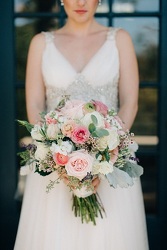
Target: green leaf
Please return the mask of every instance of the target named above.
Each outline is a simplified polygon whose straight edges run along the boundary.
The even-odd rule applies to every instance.
[[[40,132],[43,137],[46,137],[46,134],[44,129],[42,128],[41,127]]]
[[[26,121],[21,120],[17,120],[17,121],[20,125],[25,126],[28,131],[31,132],[31,131],[34,126],[35,125],[33,125]]]
[[[93,133],[96,129],[95,125],[92,123],[91,123],[88,128],[90,133]]]
[[[93,124],[97,126],[98,122],[98,121],[95,115],[91,115],[91,117]]]
[[[107,130],[103,129],[98,129],[91,134],[95,137],[99,137],[108,136],[109,134],[109,132]]]
[[[107,162],[111,161],[110,160],[110,155],[108,149],[108,148],[104,151],[104,155],[105,157]]]

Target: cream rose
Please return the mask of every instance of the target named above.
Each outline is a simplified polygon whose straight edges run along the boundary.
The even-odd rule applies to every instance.
[[[36,143],[37,148],[35,154],[35,158],[40,161],[41,160],[43,160],[47,157],[46,156],[49,152],[49,147],[48,147],[45,145],[41,143]]]
[[[56,139],[57,137],[57,135],[60,130],[57,124],[52,124],[54,123],[48,125],[46,133],[47,133],[47,137],[50,139]]]
[[[96,161],[93,166],[92,174],[94,175],[99,174],[107,175],[109,173],[113,172],[113,163],[111,162],[104,161],[100,162]]]
[[[100,138],[98,138],[97,142],[97,146],[100,151],[104,151],[107,147],[108,145],[109,150],[113,150],[114,149],[118,146],[120,141],[119,138],[117,131],[118,130],[112,129],[105,129],[107,130],[109,134],[108,136],[104,136]]]
[[[35,124],[31,131],[31,135],[34,140],[42,140],[43,138],[43,137],[40,131],[41,131],[41,126],[36,124],[36,126]]]

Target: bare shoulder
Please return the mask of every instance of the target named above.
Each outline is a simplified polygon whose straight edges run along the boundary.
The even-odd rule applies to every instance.
[[[133,46],[132,38],[131,37],[129,33],[128,31],[127,33],[127,31],[123,29],[120,29],[117,31],[116,40],[118,48],[124,47],[127,46],[125,47],[129,46]]]
[[[35,35],[32,39],[30,43],[30,48],[34,50],[39,50],[37,51],[42,50],[43,50],[45,46],[45,37],[43,33],[39,33]]]

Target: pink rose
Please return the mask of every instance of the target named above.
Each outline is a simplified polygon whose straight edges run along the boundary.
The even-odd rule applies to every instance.
[[[76,124],[73,122],[75,121],[69,120],[67,121],[62,125],[61,130],[64,135],[68,137],[72,137],[71,136],[73,132],[75,127],[76,127]]]
[[[85,143],[88,139],[90,135],[90,133],[88,129],[84,126],[79,126],[75,128],[74,129],[74,130],[71,136],[72,141],[75,143],[81,144]]]
[[[107,115],[108,111],[108,107],[103,103],[99,101],[93,101],[93,103],[95,106],[95,110],[105,116]]]
[[[111,128],[111,125],[108,121],[104,120],[105,126],[105,128],[109,128],[107,129]]]
[[[94,159],[94,158],[83,150],[78,150],[80,151],[76,151],[69,155],[69,159],[66,165],[65,164],[65,168],[66,170],[68,175],[71,176],[78,178],[80,180],[82,180],[87,174],[87,173],[92,171],[92,167]]]
[[[49,113],[45,115],[45,118],[46,124],[50,125],[48,124],[56,124],[57,123],[57,119],[54,117],[55,115],[54,111],[50,111]]]
[[[53,158],[56,164],[63,166],[68,162],[68,155],[64,155],[60,153],[54,153],[53,156]]]
[[[110,161],[114,164],[116,161],[118,157],[118,147],[117,147],[111,151],[110,152]]]
[[[83,117],[84,113],[83,115],[83,106],[85,103],[85,102],[78,100],[70,100],[68,101],[67,101],[65,105],[61,110],[61,111],[63,114],[64,115],[72,119],[81,119],[79,118]]]

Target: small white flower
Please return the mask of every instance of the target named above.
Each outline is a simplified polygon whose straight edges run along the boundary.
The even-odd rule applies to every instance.
[[[73,148],[72,144],[68,141],[60,141],[59,144],[53,143],[52,142],[52,146],[50,148],[51,152],[54,153],[59,153],[64,155],[68,155],[67,154],[72,152],[72,148]]]

